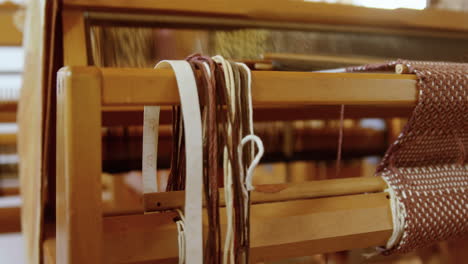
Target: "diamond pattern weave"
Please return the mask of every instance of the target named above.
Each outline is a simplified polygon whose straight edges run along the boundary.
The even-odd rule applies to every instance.
[[[384,177],[395,193],[403,222],[403,229],[400,238],[394,246],[386,250],[383,254],[404,253],[447,239],[468,235],[468,167],[467,163],[468,147],[468,64],[436,62],[402,61],[397,61],[378,65],[369,65],[350,68],[349,71],[382,71],[394,69],[396,64],[402,64],[406,66],[409,72],[417,75],[418,102],[410,119],[398,138],[388,150],[377,170],[377,175]]]

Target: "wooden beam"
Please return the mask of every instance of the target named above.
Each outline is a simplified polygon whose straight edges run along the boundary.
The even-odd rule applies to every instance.
[[[201,14],[171,14],[163,11],[159,12],[144,13],[140,12],[130,13],[112,12],[104,12],[100,11],[91,11],[87,13],[87,17],[90,24],[97,25],[113,25],[152,26],[158,27],[162,25],[191,28],[198,28],[202,27],[214,29],[229,28],[253,28],[274,29],[331,32],[367,33],[388,35],[437,37],[441,38],[458,39],[464,39],[468,38],[467,34],[463,32],[447,31],[400,28],[378,27],[373,24],[359,25],[353,25],[352,23],[340,24],[324,24],[327,22],[321,21],[313,22],[309,23],[284,21],[265,20],[243,17],[225,16],[213,15],[209,16]]]
[[[308,181],[299,183],[277,184],[260,185],[255,186],[255,190],[251,191],[251,200],[252,204],[268,203],[286,201],[326,197],[381,192],[388,187],[381,177],[360,177],[354,178],[336,179],[316,181]],[[185,201],[185,191],[172,191],[170,192],[152,193],[144,194],[144,203],[146,211],[159,211],[183,208]],[[223,188],[220,191],[220,207],[225,205]]]
[[[308,54],[286,53],[267,53],[262,55],[264,59],[273,61],[281,63],[303,63],[310,66],[314,66],[319,67],[324,65],[331,66],[335,67],[335,68],[348,66],[363,65],[373,63],[379,63],[386,60],[386,58],[361,57],[355,56],[344,56],[317,54]]]
[[[377,193],[318,199],[254,205],[251,208],[251,263],[303,256],[319,253],[331,252],[382,245],[385,244],[392,231],[392,226],[389,203],[384,193]],[[103,247],[104,263],[127,263],[152,261],[150,263],[173,263],[178,256],[177,230],[173,219],[178,215],[174,212],[163,212],[159,213],[104,217],[103,224],[104,238]],[[44,256],[49,264],[55,263],[55,238],[51,237],[44,241]],[[222,223],[223,235],[225,230],[225,223],[223,219]],[[225,213],[223,208],[221,214]]]
[[[102,245],[102,227],[101,142],[100,75],[96,70],[80,76],[77,72],[69,72],[65,67],[58,72],[57,89],[57,133],[56,210],[57,258],[57,262],[70,264],[83,263],[101,263]]]
[[[315,199],[251,205],[251,259],[252,263],[330,252],[382,245],[386,243],[392,231],[392,224],[389,203],[385,193],[377,193]],[[173,212],[163,212],[141,215],[104,217],[104,254],[105,263],[123,263],[150,261],[166,261],[177,258],[177,229],[173,220],[177,215]],[[225,223],[222,219],[223,235],[225,228]],[[221,208],[221,215],[225,215],[225,211]]]
[[[354,105],[412,106],[416,103],[416,75],[358,73],[329,73],[295,72],[255,71],[252,74],[252,98],[255,105],[272,106],[285,105],[289,106],[320,105],[337,105],[341,104]],[[171,70],[100,68],[102,83],[102,105],[110,106],[174,105],[180,103],[174,74]],[[69,71],[84,74],[91,71],[86,67],[72,67]]]
[[[379,63],[390,60],[389,58],[383,58],[359,56],[352,56],[316,54],[280,53],[263,53],[263,58],[271,61],[274,66],[274,69],[281,70],[293,69],[295,71],[321,71],[327,69],[338,69],[351,66],[366,65],[366,64]]]
[[[371,25],[376,27],[420,29],[433,30],[447,30],[468,32],[468,17],[462,12],[449,11],[432,9],[420,10],[400,9],[392,10],[360,7],[356,6],[307,2],[290,1],[286,0],[275,1],[273,6],[269,0],[259,0],[255,1],[243,0],[234,1],[224,0],[209,0],[201,2],[195,2],[188,0],[166,0],[162,1],[142,0],[135,0],[130,2],[123,0],[64,0],[64,8],[77,8],[85,10],[97,10],[113,12],[143,12],[180,13],[217,16],[240,17],[254,19],[295,22],[352,25]]]
[[[83,66],[87,65],[87,56],[86,37],[85,30],[84,15],[82,11],[76,10],[64,10],[62,13],[62,17],[63,23],[62,27],[63,39],[63,47],[64,65],[69,66]]]

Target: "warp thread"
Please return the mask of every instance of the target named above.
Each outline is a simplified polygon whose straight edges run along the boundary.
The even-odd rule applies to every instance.
[[[252,181],[254,169],[258,164],[264,152],[263,145],[260,138],[253,134],[253,114],[251,92],[251,72],[245,64],[230,62],[219,56],[211,58],[195,54],[187,58],[193,69],[198,71],[197,84],[205,102],[202,113],[203,124],[204,172],[204,193],[207,204],[208,224],[208,235],[205,247],[205,263],[249,263],[250,235],[250,196],[248,191],[253,189]],[[171,169],[168,180],[167,191],[183,190],[186,177],[184,147],[184,132],[181,109],[174,106],[173,111],[173,147],[171,157]],[[219,157],[221,154],[226,207],[226,234],[223,249],[221,239],[218,188],[222,186],[218,176]],[[183,234],[183,222],[177,221],[178,229]],[[254,158],[254,148],[255,144],[259,150]]]

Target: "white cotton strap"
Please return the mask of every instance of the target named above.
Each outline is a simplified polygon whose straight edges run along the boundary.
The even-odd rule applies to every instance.
[[[157,64],[156,68],[173,68],[178,86],[181,105],[183,116],[183,121],[185,132],[186,169],[185,212],[185,219],[189,219],[184,223],[185,243],[185,259],[187,264],[203,264],[203,244],[202,221],[202,203],[203,165],[202,160],[203,156],[202,151],[202,126],[199,101],[198,93],[195,76],[189,63],[185,61],[162,61]]]
[[[142,163],[143,189],[144,194],[158,192],[157,175],[157,159],[158,137],[158,133],[160,110],[160,106],[145,106],[144,109],[143,134],[143,143],[142,150],[143,148]]]
[[[157,171],[157,160],[158,138],[158,134],[160,111],[160,106],[144,106],[143,132],[142,161],[143,192],[144,194],[158,192]],[[146,206],[145,209],[146,212]]]

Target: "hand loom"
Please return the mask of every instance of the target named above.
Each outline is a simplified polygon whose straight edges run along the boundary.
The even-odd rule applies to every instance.
[[[149,69],[97,67],[100,62],[92,60],[90,25],[103,24],[152,26],[160,24],[166,27],[185,28],[266,28],[270,29],[343,32],[347,34],[379,34],[387,36],[397,35],[409,39],[414,35],[439,41],[451,48],[456,41],[467,41],[468,17],[460,13],[434,10],[385,10],[292,1],[210,1],[92,0],[44,1],[30,2],[31,11],[26,19],[25,45],[27,60],[22,101],[19,111],[21,129],[38,132],[20,135],[19,150],[24,162],[21,166],[23,197],[23,230],[27,235],[29,263],[167,263],[177,259],[177,229],[172,219],[177,215],[172,212],[151,212],[182,207],[185,192],[152,193],[144,195],[145,210],[105,211],[102,206],[101,189],[102,157],[101,126],[107,124],[128,124],[133,122],[120,117],[120,112],[130,112],[131,116],[142,115],[143,105],[170,106],[180,104],[174,74],[168,69]],[[384,245],[392,233],[392,219],[385,184],[378,176],[269,186],[259,186],[252,193],[251,220],[251,263],[329,252]],[[417,99],[415,75],[372,73],[361,74],[263,71],[252,71],[252,96],[254,107],[267,107],[267,118],[284,109],[336,105],[364,106],[358,112],[363,116],[383,106],[382,113],[394,108],[414,106]],[[318,110],[310,113],[309,117],[321,115]],[[433,51],[431,56],[442,56]]]

